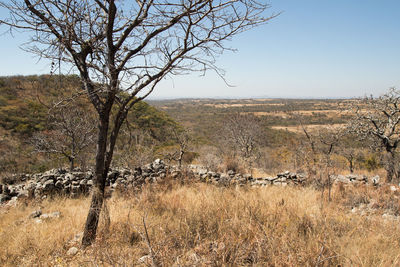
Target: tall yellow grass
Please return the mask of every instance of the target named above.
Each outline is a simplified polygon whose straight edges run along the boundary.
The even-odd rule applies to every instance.
[[[107,223],[106,215],[102,217],[97,241],[93,246],[73,256],[67,256],[68,249],[73,246],[79,247],[79,239],[74,240],[75,235],[82,231],[90,198],[72,199],[61,198],[21,204],[14,208],[0,208],[0,266],[133,266],[150,264],[143,256],[149,255],[143,220],[147,228],[150,244],[159,262],[164,266],[334,266],[395,266],[400,264],[400,228],[397,220],[384,220],[379,212],[365,216],[350,212],[352,207],[377,197],[378,208],[384,208],[384,202],[395,198],[396,194],[386,188],[377,189],[370,187],[357,188],[340,186],[333,191],[333,202],[321,201],[321,193],[310,188],[278,187],[254,188],[224,188],[203,184],[179,185],[171,184],[160,186],[147,186],[138,194],[115,195],[107,201],[111,222]],[[43,212],[61,211],[62,217],[36,223],[28,216],[40,206]]]

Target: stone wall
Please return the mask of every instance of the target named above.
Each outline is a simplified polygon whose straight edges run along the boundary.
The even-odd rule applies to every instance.
[[[242,186],[246,185],[255,187],[273,185],[301,185],[306,183],[307,177],[303,174],[298,174],[287,171],[283,173],[278,174],[274,177],[253,178],[250,174],[242,174],[231,171],[224,173],[213,172],[207,171],[203,166],[190,165],[184,173],[172,166],[167,166],[162,160],[158,159],[151,163],[139,168],[132,170],[120,168],[110,170],[105,184],[112,190],[132,190],[146,183],[156,183],[161,181],[168,176],[174,179],[178,179],[184,176],[189,177],[194,180],[224,186]],[[89,193],[93,185],[93,172],[89,171],[85,172],[76,170],[70,172],[64,169],[53,169],[43,173],[15,175],[9,179],[3,179],[10,182],[6,184],[0,184],[0,202],[4,202],[12,199],[23,198],[44,198],[55,195],[62,195],[71,197],[75,197]],[[379,183],[378,175],[369,180],[366,176],[348,175],[347,176],[339,175],[337,176],[332,176],[333,181],[348,183],[371,183],[375,185]]]

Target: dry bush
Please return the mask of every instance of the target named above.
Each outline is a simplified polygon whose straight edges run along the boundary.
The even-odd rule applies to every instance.
[[[226,172],[230,170],[231,170],[237,173],[245,173],[244,163],[240,162],[238,158],[234,157],[225,157],[222,166],[222,171]]]
[[[390,185],[385,185],[378,187],[367,185],[359,185],[355,186],[351,185],[339,184],[338,186],[334,187],[334,191],[336,191],[335,197],[335,201],[348,208],[358,207],[361,205],[368,205],[369,203],[369,208],[376,212],[383,213],[388,213],[396,216],[400,216],[400,191],[393,191],[390,189]]]
[[[89,199],[61,199],[28,204],[9,209],[2,208],[0,216],[0,237],[3,243],[0,249],[0,265],[11,266],[49,265],[74,266],[102,265],[121,266],[138,265],[138,259],[149,254],[143,221],[148,231],[150,244],[158,260],[165,266],[347,266],[351,265],[376,266],[386,266],[399,264],[399,254],[400,227],[396,221],[384,221],[381,216],[372,215],[367,217],[352,213],[346,203],[354,199],[354,204],[358,203],[357,197],[366,194],[368,198],[378,198],[378,204],[396,195],[389,189],[334,187],[334,201],[321,207],[320,192],[307,188],[281,187],[249,188],[224,188],[203,184],[181,185],[172,181],[163,185],[147,185],[137,194],[113,196],[107,203],[111,220],[108,226],[106,215],[101,219],[100,234],[94,245],[72,257],[66,255],[67,250],[78,243],[69,243],[76,233],[81,232]],[[37,224],[27,217],[40,204],[44,212],[60,210],[63,217]]]
[[[221,153],[218,149],[212,146],[202,146],[198,149],[199,153],[199,157],[195,159],[199,164],[207,168],[208,170],[213,171],[217,171],[221,164],[222,164]]]

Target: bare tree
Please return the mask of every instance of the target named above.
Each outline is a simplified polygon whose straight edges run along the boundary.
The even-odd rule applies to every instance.
[[[292,110],[289,114],[295,116],[300,125],[301,129],[304,134],[305,139],[303,141],[304,152],[306,159],[306,163],[309,174],[316,180],[314,180],[322,190],[322,196],[324,193],[325,186],[328,186],[328,200],[331,201],[331,184],[332,186],[331,178],[332,160],[331,158],[333,154],[338,147],[346,131],[346,127],[329,124],[312,131],[304,124],[302,115]],[[316,175],[319,174],[319,177]]]
[[[350,173],[353,173],[355,169],[355,163],[357,159],[361,156],[361,152],[360,149],[363,145],[359,139],[358,136],[353,133],[347,129],[343,132],[343,136],[339,142],[337,149],[337,153],[342,156],[347,160],[348,166]]]
[[[387,93],[377,98],[367,97],[356,100],[352,107],[352,112],[354,115],[354,119],[350,122],[349,127],[363,139],[371,138],[378,147],[384,150],[386,159],[385,166],[387,174],[387,181],[390,183],[395,176],[399,180],[398,165],[396,158],[396,153],[400,140],[400,92],[393,88],[391,88]]]
[[[84,110],[80,107],[76,105],[68,105],[51,111],[49,122],[49,126],[50,130],[46,130],[38,133],[33,136],[33,142],[36,152],[61,155],[68,159],[70,165],[70,169],[73,170],[75,166],[75,161],[82,152],[90,146],[95,144],[95,121],[88,110]]]
[[[38,0],[33,2],[29,0],[11,0],[1,2],[0,6],[8,10],[11,17],[1,19],[0,23],[32,33],[31,39],[24,48],[41,57],[61,63],[79,73],[83,88],[98,113],[98,131],[94,187],[91,204],[85,227],[82,243],[84,247],[92,244],[95,238],[101,209],[104,197],[105,182],[113,156],[115,144],[121,127],[131,107],[151,93],[159,82],[166,76],[210,69],[222,73],[215,65],[215,56],[228,49],[224,43],[238,34],[268,21],[274,16],[266,17],[264,12],[269,6],[262,1],[252,0],[184,0],[180,1],[166,0],[148,0],[126,1],[102,0]]]
[[[328,128],[318,131],[319,151],[324,155],[323,159],[322,164],[325,168],[324,174],[326,178],[325,181],[327,182],[322,182],[322,176],[320,179],[322,183],[322,195],[324,190],[326,183],[328,187],[328,200],[331,201],[331,189],[332,185],[331,176],[332,162],[331,157],[335,150],[338,146],[345,132],[345,127],[328,127]]]
[[[176,144],[178,148],[178,149],[173,152],[166,155],[166,158],[170,161],[172,160],[177,162],[178,164],[178,168],[180,169],[182,165],[182,162],[184,154],[186,153],[190,143],[191,139],[190,133],[189,130],[185,129],[180,129],[175,127],[171,127],[170,130],[171,131],[172,139]]]
[[[226,146],[232,148],[238,156],[245,160],[251,169],[252,161],[254,161],[258,154],[257,153],[261,137],[262,129],[259,119],[255,116],[251,114],[245,114],[235,113],[235,114],[227,116],[224,122],[223,133],[221,133],[221,138],[224,138]]]

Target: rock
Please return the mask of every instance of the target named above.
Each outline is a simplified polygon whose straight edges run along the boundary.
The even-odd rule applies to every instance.
[[[34,196],[34,194],[36,186],[34,183],[30,183],[26,186],[26,190],[28,191],[28,198],[33,198]]]
[[[67,255],[70,256],[75,256],[79,251],[80,250],[76,247],[72,247],[67,251]]]
[[[62,189],[63,185],[64,185],[62,180],[57,180],[56,184],[55,182],[55,187],[58,189]]]
[[[193,264],[196,264],[200,262],[200,257],[194,252],[195,253],[191,253],[188,257],[189,261]]]
[[[243,178],[247,180],[248,181],[252,180],[253,179],[251,174],[247,174],[243,175]]]
[[[150,255],[147,255],[143,256],[136,261],[140,264],[143,264],[150,265],[152,261],[151,258],[151,256]]]
[[[77,185],[72,185],[71,188],[71,192],[76,194],[80,193],[80,188],[79,184]]]
[[[18,198],[16,197],[12,197],[11,200],[8,201],[7,206],[12,207],[16,207],[18,203]]]
[[[29,198],[29,194],[28,190],[20,190],[18,193],[17,197],[20,198]]]
[[[11,200],[11,196],[3,194],[0,194],[0,203],[3,203],[7,201]]]
[[[178,171],[174,171],[171,173],[171,177],[175,179],[176,178],[177,178],[182,174]]]
[[[38,210],[37,210],[33,212],[29,215],[29,218],[37,218],[41,216],[42,215],[42,211],[40,209]]]
[[[382,216],[383,219],[388,220],[398,220],[398,217],[397,216],[386,213],[385,212]]]
[[[75,180],[75,176],[71,173],[67,173],[65,176],[65,180],[66,180],[69,181],[67,180],[71,181]]]
[[[227,174],[230,176],[234,176],[236,174],[235,171],[231,170],[228,170]]]
[[[73,239],[72,238],[69,242],[69,244],[73,244],[80,243],[82,239],[83,235],[83,232],[79,232],[81,233],[76,234]]]
[[[38,217],[43,220],[45,219],[49,219],[58,218],[61,216],[61,213],[58,211],[50,213],[47,214],[43,214],[39,216],[41,217]]]
[[[371,178],[373,185],[378,185],[380,180],[380,177],[377,175]]]
[[[391,184],[390,189],[392,192],[396,192],[397,190],[396,186],[392,185]]]
[[[10,195],[10,190],[8,186],[6,185],[3,186],[3,190],[2,194],[5,195]]]
[[[136,167],[134,170],[134,174],[135,176],[139,176],[142,175],[142,168],[140,167]]]
[[[53,180],[47,180],[43,185],[42,189],[44,190],[42,191],[49,192],[53,191],[55,187],[54,182]]]

